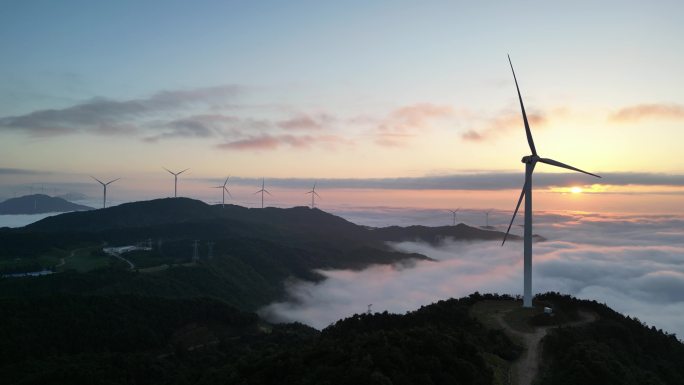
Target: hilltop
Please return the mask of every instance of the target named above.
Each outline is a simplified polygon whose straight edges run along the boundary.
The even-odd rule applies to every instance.
[[[449,238],[475,240],[501,239],[503,234],[462,225],[442,227],[421,227],[370,229],[323,211],[306,207],[253,209],[232,205],[209,205],[200,201],[184,198],[168,198],[126,204],[92,211],[67,213],[47,218],[18,229],[0,230],[0,272],[13,273],[49,268],[62,272],[50,276],[0,282],[0,295],[41,295],[46,292],[96,294],[144,293],[153,296],[176,297],[210,296],[219,298],[243,310],[252,311],[285,295],[284,283],[290,279],[316,281],[322,279],[318,269],[361,269],[373,264],[409,264],[430,258],[420,254],[399,252],[388,246],[387,241],[429,241]],[[102,253],[103,246],[122,246],[143,244],[148,248],[124,255],[130,264]],[[197,260],[192,260],[197,240]],[[134,272],[127,269],[129,265],[135,266]]]
[[[76,204],[59,197],[53,197],[43,194],[34,194],[8,199],[0,203],[0,215],[38,214],[45,213],[53,213],[93,210],[93,208],[85,205]]]
[[[503,328],[482,321],[475,311],[490,303],[498,303],[512,309],[520,309],[520,302],[508,296],[475,294],[465,298],[443,300],[404,314],[375,313],[350,315],[319,331],[301,324],[269,324],[251,313],[239,311],[219,301],[210,299],[169,299],[133,296],[56,296],[44,298],[0,299],[0,306],[8,312],[0,320],[0,370],[8,383],[36,384],[55,383],[126,384],[312,384],[511,384],[519,361],[525,356],[527,347]],[[684,382],[684,345],[673,336],[651,328],[593,301],[579,300],[553,292],[536,297],[537,305],[552,306],[561,320],[553,322],[564,327],[551,328],[541,342],[543,346],[536,383],[573,385],[596,384],[679,384]],[[547,321],[537,316],[520,321],[517,327],[534,328]],[[581,324],[573,324],[573,318],[582,313],[592,313],[592,320]]]

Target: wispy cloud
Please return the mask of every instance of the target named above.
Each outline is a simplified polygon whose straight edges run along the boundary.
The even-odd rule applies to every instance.
[[[276,122],[276,125],[281,128],[288,130],[322,130],[328,127],[329,124],[335,121],[334,117],[328,114],[318,114],[314,115],[304,114],[299,114],[299,115]]]
[[[0,175],[43,175],[48,174],[48,172],[37,170],[28,169],[14,168],[0,168]]]
[[[234,138],[242,136],[244,132],[262,131],[271,128],[271,123],[266,120],[262,120],[217,114],[203,114],[199,115],[193,115],[169,121],[163,121],[150,123],[149,126],[154,127],[153,134],[145,138],[144,141],[154,142],[163,139],[176,138],[180,137],[185,138],[209,138],[211,137]]]
[[[684,120],[684,106],[682,105],[672,103],[670,104],[639,104],[623,108],[614,113],[610,116],[610,120],[617,122],[636,122],[646,120]]]
[[[454,111],[452,107],[443,105],[437,105],[429,103],[419,103],[398,108],[388,114],[385,118],[380,120],[377,125],[375,135],[375,143],[382,146],[395,147],[404,146],[413,138],[431,127],[434,122],[443,119],[448,118],[454,115]]]
[[[496,135],[509,130],[522,127],[523,123],[520,113],[506,112],[499,113],[499,115],[486,119],[481,128],[470,129],[461,135],[463,140],[472,141],[479,141],[488,140],[496,137]],[[548,121],[547,116],[539,112],[527,113],[528,121],[531,126],[544,126]]]
[[[163,91],[146,98],[127,100],[121,101],[103,98],[96,98],[67,108],[57,109],[38,110],[24,115],[4,117],[0,118],[0,127],[23,132],[37,136],[50,136],[80,132],[111,135],[116,134],[130,134],[140,130],[140,119],[148,119],[161,113],[182,108],[189,108],[199,104],[210,105],[233,98],[243,91],[241,87],[232,85],[187,90]]]
[[[307,148],[320,144],[332,147],[339,144],[347,144],[350,142],[333,135],[271,135],[265,134],[263,135],[249,137],[224,143],[217,145],[218,148],[228,150],[273,150],[283,146],[287,146],[295,148]]]

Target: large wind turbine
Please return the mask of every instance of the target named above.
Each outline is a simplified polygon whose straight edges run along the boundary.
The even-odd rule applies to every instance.
[[[179,175],[188,170],[190,169],[185,169],[179,172],[175,173],[163,167],[161,167],[171,174],[174,175],[174,198],[177,197],[177,181],[178,175]]]
[[[533,140],[518,84],[509,55],[509,62],[514,78],[519,99],[528,144],[532,153],[531,155],[524,156],[521,161],[525,164],[525,181],[512,218],[502,243],[502,247],[505,242],[523,198],[525,198],[524,229],[524,288],[523,307],[532,307],[532,212],[532,175],[537,162],[545,163],[550,165],[575,171],[600,178],[599,176],[548,158],[542,158],[538,156]]]
[[[256,192],[254,193],[256,194],[261,193],[261,208],[264,208],[264,193],[268,193],[266,194],[271,195],[264,187],[264,180],[262,177],[262,188]]]
[[[453,214],[453,226],[457,225],[456,224],[456,216],[458,212],[460,209],[460,207],[455,210],[447,210]]]
[[[230,198],[231,197],[232,199],[232,196],[226,186],[230,177],[231,176],[228,176],[225,181],[223,185],[217,186],[213,186],[213,188],[218,188],[222,189],[222,208],[224,207],[225,203],[225,193],[227,192]]]
[[[315,182],[311,191],[304,193],[307,194],[311,194],[311,200],[312,198],[311,205],[312,210],[315,206],[315,196],[318,196],[320,199],[320,195],[315,191],[316,186],[316,182]]]
[[[106,206],[107,186],[112,183],[120,179],[120,178],[115,179],[105,183],[96,178],[92,176],[91,177],[103,186],[103,208],[107,207]]]

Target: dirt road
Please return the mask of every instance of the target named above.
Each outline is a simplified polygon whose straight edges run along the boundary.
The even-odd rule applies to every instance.
[[[516,378],[518,385],[530,385],[537,374],[539,369],[541,341],[549,330],[560,326],[553,326],[539,327],[535,328],[533,332],[526,333],[514,329],[504,321],[503,317],[504,313],[498,313],[495,317],[501,326],[510,334],[518,338],[524,344],[526,349],[522,356],[514,364],[512,370]],[[581,319],[578,321],[561,325],[561,326],[566,327],[578,326],[592,322],[596,319],[596,315],[592,313],[580,312]]]

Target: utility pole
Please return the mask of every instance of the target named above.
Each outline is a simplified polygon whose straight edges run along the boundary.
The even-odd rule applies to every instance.
[[[198,240],[194,240],[193,247],[193,262],[197,263],[199,259],[198,245],[199,241]]]

